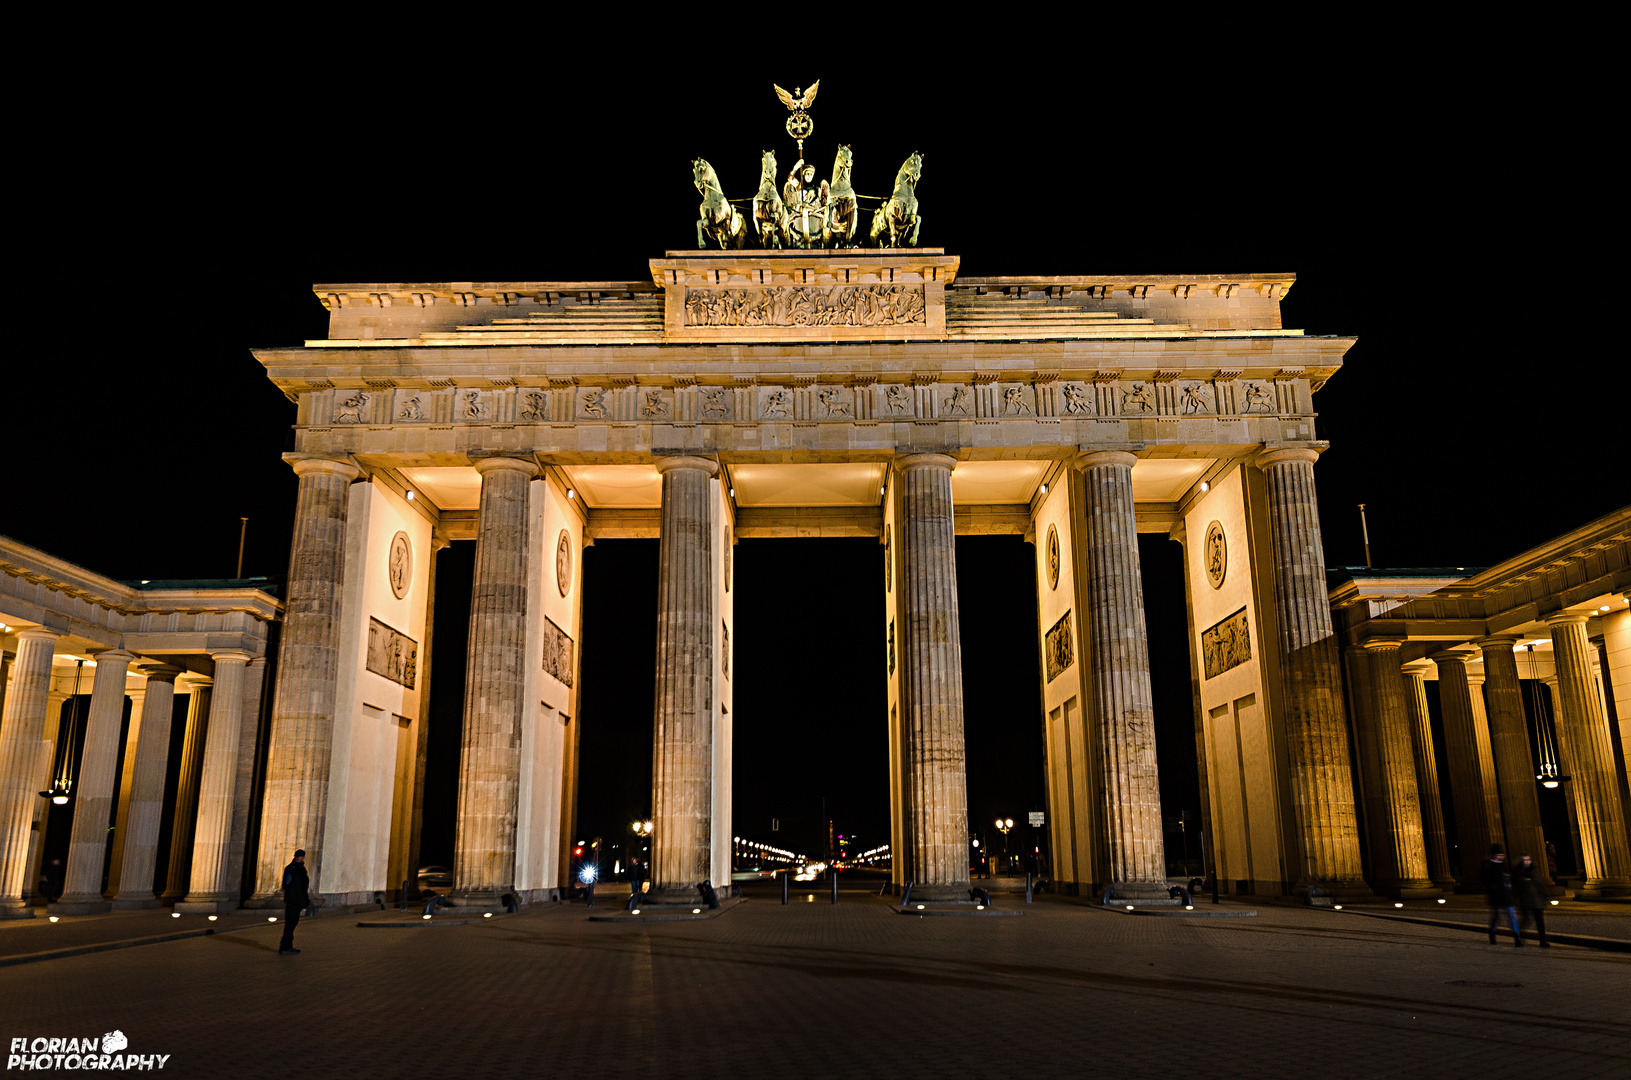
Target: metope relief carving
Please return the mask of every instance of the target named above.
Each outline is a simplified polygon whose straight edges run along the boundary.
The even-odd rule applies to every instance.
[[[669,416],[669,404],[665,398],[662,391],[658,389],[651,389],[644,392],[641,404],[641,415],[645,418],[657,418]]]
[[[1124,389],[1120,410],[1122,414],[1143,413],[1152,413],[1156,411],[1151,385],[1147,383],[1134,383],[1128,388]]]
[[[966,416],[970,415],[971,393],[968,387],[960,385],[954,388],[950,397],[946,398],[944,403],[945,415],[949,416],[958,414]]]
[[[891,413],[900,413],[904,411],[912,411],[912,397],[910,392],[904,385],[889,385],[885,390],[886,404]]]
[[[590,418],[605,418],[607,414],[606,401],[607,390],[603,389],[593,389],[581,394],[581,406],[583,415]]]
[[[1277,411],[1275,397],[1273,393],[1266,383],[1256,382],[1245,382],[1241,384],[1245,394],[1245,398],[1242,409],[1243,413],[1259,412],[1270,413]]]
[[[832,326],[877,326],[923,324],[926,320],[926,297],[922,287],[879,285],[753,289],[687,289],[685,299],[685,323],[689,327]]]
[[[1224,531],[1219,521],[1213,520],[1208,526],[1203,549],[1208,579],[1212,588],[1219,589],[1226,578],[1227,562],[1227,549]]]
[[[392,539],[388,554],[387,567],[388,579],[394,596],[399,600],[405,597],[411,584],[412,564],[412,549],[410,541],[406,533],[399,530]]]
[[[416,685],[417,653],[417,642],[375,618],[371,618],[366,663],[367,670],[412,690]]]
[[[1183,385],[1180,397],[1180,408],[1184,415],[1215,412],[1211,398],[1211,388],[1204,383],[1188,383]]]
[[[521,419],[528,420],[543,421],[548,419],[549,391],[534,390],[523,392],[517,416]]]
[[[852,416],[852,402],[845,399],[846,391],[836,387],[825,387],[817,392],[817,397],[824,410],[827,417]]]
[[[1066,408],[1067,413],[1092,415],[1093,411],[1093,394],[1084,383],[1066,383],[1063,388]]]
[[[762,417],[766,419],[790,419],[790,414],[789,410],[792,402],[792,393],[782,388],[768,392],[765,398],[762,413]]]
[[[337,402],[333,422],[337,424],[357,424],[365,422],[371,395],[365,392],[358,391]]]
[[[404,399],[395,418],[400,421],[418,421],[427,419],[422,403],[421,395],[416,394]]]
[[[1047,632],[1045,639],[1045,648],[1047,672],[1047,681],[1051,682],[1072,665],[1074,657],[1069,610]]]
[[[552,621],[546,617],[543,626],[543,671],[568,687],[572,687],[574,679],[573,640]]]
[[[1250,660],[1252,655],[1246,609],[1243,608],[1203,632],[1202,643],[1205,677],[1211,679]]]
[[[489,403],[484,400],[480,391],[474,390],[467,390],[460,393],[460,415],[466,420],[477,420],[488,419],[491,414]]]
[[[1003,402],[1003,414],[1034,415],[1034,411],[1029,403],[1025,399],[1025,388],[1020,385],[1008,386],[1004,391]]]
[[[723,387],[703,387],[700,392],[702,401],[702,413],[705,419],[725,419],[729,413],[729,401],[727,389]]]

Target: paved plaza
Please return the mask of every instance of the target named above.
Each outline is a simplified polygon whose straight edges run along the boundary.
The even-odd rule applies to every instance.
[[[921,918],[898,915],[885,900],[847,892],[836,907],[821,892],[796,894],[790,906],[754,897],[707,921],[637,925],[588,921],[583,905],[536,905],[521,914],[453,926],[361,930],[358,917],[322,917],[300,925],[297,958],[276,955],[278,927],[245,912],[219,921],[228,932],[0,968],[0,1038],[82,1037],[122,1030],[132,1052],[169,1054],[165,1075],[254,1077],[507,1076],[637,1077],[706,1075],[877,1076],[1163,1075],[1476,1076],[1503,1074],[1631,1076],[1631,954],[1578,947],[1490,947],[1481,933],[1372,918],[1362,914],[1263,905],[1250,917],[1135,916],[1044,897],[1017,918]],[[149,912],[123,924],[143,931],[168,919]],[[1595,930],[1621,920],[1597,917]]]

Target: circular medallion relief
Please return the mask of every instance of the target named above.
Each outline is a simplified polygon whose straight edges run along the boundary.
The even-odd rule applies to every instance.
[[[558,539],[556,559],[557,583],[560,594],[564,597],[570,591],[572,575],[572,545],[569,531],[562,528]]]
[[[892,591],[892,526],[886,526],[884,549],[886,572],[886,592]]]
[[[1056,527],[1050,524],[1048,532],[1046,545],[1047,573],[1050,589],[1056,589],[1058,584],[1060,569],[1060,547]]]
[[[1214,589],[1220,588],[1226,578],[1227,560],[1226,541],[1220,521],[1214,520],[1208,526],[1204,544],[1204,557],[1208,580]]]
[[[410,588],[412,576],[412,550],[410,540],[405,532],[399,530],[392,539],[389,550],[387,569],[390,585],[394,596],[398,599],[405,597]]]

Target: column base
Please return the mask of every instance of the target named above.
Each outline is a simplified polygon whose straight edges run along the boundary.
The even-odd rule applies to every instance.
[[[1436,899],[1445,895],[1445,891],[1433,885],[1417,883],[1404,883],[1391,887],[1387,894],[1391,899],[1400,900]]]
[[[19,898],[11,898],[0,902],[0,919],[29,919],[34,918],[35,914],[32,903]]]
[[[68,895],[46,905],[48,914],[61,915],[86,915],[106,913],[111,910],[111,904],[98,895],[85,895]]]
[[[511,888],[486,890],[455,891],[444,898],[445,903],[461,913],[480,912],[502,913],[508,910],[503,898],[512,895],[520,902],[520,894]]]
[[[1592,900],[1603,899],[1620,899],[1631,898],[1631,883],[1622,880],[1596,881],[1589,880],[1575,891],[1575,898]]]
[[[702,893],[696,885],[653,885],[648,892],[642,894],[641,905],[665,905],[693,907],[705,904]]]
[[[1137,900],[1170,899],[1168,891],[1170,887],[1166,881],[1160,882],[1112,882],[1107,886],[1113,899],[1132,899]],[[1102,896],[1104,891],[1102,888],[1098,893]]]
[[[973,902],[970,896],[971,881],[964,881],[941,884],[931,884],[919,882],[912,884],[912,901],[957,902]]]
[[[121,897],[114,898],[111,904],[112,910],[141,910],[156,909],[162,906],[159,900],[155,896],[141,897]]]
[[[176,903],[174,910],[182,914],[223,914],[238,910],[240,903],[236,898],[226,899],[190,899]]]
[[[1316,891],[1316,895],[1323,897],[1330,897],[1337,902],[1348,903],[1361,902],[1381,896],[1381,891],[1373,888],[1363,880],[1351,881],[1313,882],[1304,881],[1298,884],[1294,890],[1294,894],[1306,894],[1311,885]]]

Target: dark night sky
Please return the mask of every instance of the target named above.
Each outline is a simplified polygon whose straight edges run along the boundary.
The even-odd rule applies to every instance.
[[[1561,327],[1607,284],[1559,274],[1561,242],[1593,235],[1602,175],[1568,117],[1544,126],[1508,100],[1497,69],[1423,74],[1422,58],[1326,41],[1315,51],[1211,50],[1212,62],[1168,50],[1168,69],[1113,74],[1103,48],[1064,63],[1009,43],[903,63],[758,62],[698,45],[691,27],[661,52],[606,48],[598,37],[511,40],[489,21],[474,62],[436,61],[398,41],[225,56],[207,66],[161,55],[97,73],[109,95],[90,138],[75,98],[49,99],[19,121],[31,171],[11,229],[17,259],[4,395],[11,453],[0,489],[0,532],[117,578],[216,577],[232,573],[240,515],[251,517],[246,575],[284,572],[296,485],[281,460],[294,414],[247,350],[325,335],[326,313],[309,290],[314,281],[640,279],[648,257],[694,244],[689,157],[708,157],[733,195],[751,195],[760,149],[775,148],[785,171],[792,148],[769,84],[822,79],[809,158],[827,175],[836,141],[853,145],[858,191],[883,193],[907,152],[924,151],[922,242],[961,256],[965,274],[1297,272],[1285,325],[1361,339],[1317,402],[1331,450],[1318,467],[1326,556],[1333,566],[1363,561],[1354,503],[1366,501],[1378,565],[1487,565],[1626,502],[1624,422],[1595,415],[1612,346],[1555,345]],[[761,835],[765,816],[819,817],[821,801],[866,843],[887,838],[876,544],[761,541],[739,547],[737,827]],[[1020,814],[1041,799],[1033,586],[1029,548],[1016,539],[960,539],[958,549],[968,701],[972,820]],[[644,809],[650,750],[650,664],[619,666],[613,654],[650,655],[655,542],[607,542],[586,554],[584,828],[613,832]],[[1196,798],[1179,750],[1190,724],[1175,544],[1151,537],[1144,547],[1168,814]]]

